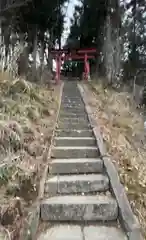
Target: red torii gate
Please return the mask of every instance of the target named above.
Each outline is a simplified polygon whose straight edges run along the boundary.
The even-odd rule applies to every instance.
[[[94,55],[89,55],[87,54],[96,53],[96,49],[94,48],[89,48],[87,49],[81,49],[70,52],[66,49],[57,49],[59,50],[53,49],[51,52],[53,56],[56,60],[56,74],[55,79],[57,84],[60,80],[60,76],[61,64],[61,60],[70,60],[76,59],[74,60],[83,59],[84,61],[84,77],[87,82],[90,71],[90,66],[88,60],[89,59],[93,59],[94,57]],[[61,55],[66,54],[63,56]]]

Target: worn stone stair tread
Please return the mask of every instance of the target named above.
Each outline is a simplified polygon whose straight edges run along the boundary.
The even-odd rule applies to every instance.
[[[83,231],[84,237],[85,240],[91,240],[89,239],[96,240],[124,240],[128,240],[127,236],[125,234],[120,228],[116,227],[100,226],[86,226]]]
[[[76,130],[80,129],[78,130],[82,129],[86,129],[85,130],[91,129],[91,125],[90,124],[76,123],[62,123],[64,122],[58,124],[58,126],[59,129],[78,129]]]
[[[84,109],[85,105],[84,107],[84,104],[78,104],[78,103],[71,105],[73,104],[63,103],[63,107],[65,108],[74,109]]]
[[[84,106],[84,101],[83,103],[81,99],[73,99],[69,97],[68,99],[62,99],[62,104],[63,106],[67,104],[68,105],[72,106],[72,105],[76,107],[77,106],[81,106],[79,105]]]
[[[71,121],[71,120],[74,121],[78,121],[76,122],[81,121],[86,121],[87,122],[88,121],[89,123],[89,120],[87,116],[79,116],[81,117],[75,116],[77,117],[72,118],[72,114],[71,116],[69,115],[70,116],[60,117],[59,120],[63,120],[68,121],[66,120]]]
[[[61,109],[66,109],[70,110],[79,111],[80,110],[85,111],[85,106],[84,105],[78,106],[77,107],[77,103],[76,102],[76,106],[70,106],[66,104],[62,104],[62,105],[60,109],[63,110]]]
[[[63,124],[61,123],[68,124],[81,124],[86,125],[84,124],[89,125],[89,123],[88,119],[76,118],[78,119],[74,118],[73,119],[71,118],[60,118],[58,122],[60,125],[60,123]]]
[[[64,194],[83,193],[87,193],[103,191],[107,191],[109,188],[109,181],[108,177],[102,174],[85,174],[79,175],[76,174],[72,175],[66,175],[58,176],[60,175],[54,176],[52,177],[47,180],[45,186],[45,191],[49,193],[56,194]]]
[[[55,140],[95,140],[95,138],[93,137],[55,137]]]
[[[74,112],[66,110],[66,111],[62,113],[61,111],[59,119],[60,121],[62,119],[75,121],[79,120],[82,121],[80,120],[86,121],[84,120],[88,121],[89,121],[89,120],[86,114],[81,111],[77,112]]]
[[[57,145],[62,146],[94,146],[96,145],[96,141],[94,137],[56,137],[54,138],[56,147]]]
[[[93,133],[92,129],[84,130],[86,129],[65,129],[67,130],[56,129],[56,132],[68,132],[66,133],[72,132],[76,134],[81,133]],[[93,136],[93,135],[92,134],[92,136]]]
[[[69,111],[69,113],[68,114],[72,116],[74,116],[79,115],[83,117],[84,115],[87,116],[87,112],[86,114],[85,110],[83,111],[84,110],[75,112]],[[66,112],[64,112],[64,108],[60,108],[60,112],[59,115],[63,114],[64,115],[68,113]]]
[[[41,219],[44,221],[98,221],[112,221],[117,219],[118,213],[118,208],[116,200],[111,197],[104,195],[105,196],[98,195],[94,196],[90,195],[86,196],[68,195],[61,195],[63,196],[59,196],[51,197],[43,201],[42,202],[40,206]]]
[[[64,108],[70,108],[75,109],[82,108],[82,110],[85,106],[82,104],[75,103],[77,104],[75,104],[63,103]]]
[[[54,159],[51,163],[49,167],[49,172],[52,174],[66,174],[71,173],[69,174],[76,173],[101,173],[103,170],[103,163],[102,159],[97,158],[82,158],[76,159],[78,158],[74,158],[70,159]]]
[[[63,104],[63,106],[61,106],[60,110],[66,110],[75,112],[79,112],[80,111],[85,112],[85,108],[84,105],[80,106],[72,107],[74,106],[70,107],[72,106],[67,106]]]
[[[83,104],[85,103],[83,102],[82,98],[78,97],[79,98],[73,98],[70,94],[70,98],[67,97],[69,96],[64,97],[63,95],[62,100],[63,101],[65,101],[66,103],[66,101],[70,103],[77,102],[79,102]]]
[[[69,104],[71,103],[65,102],[63,104],[64,109],[65,108],[75,108],[76,109],[81,108],[85,108],[85,106],[84,105],[77,102],[71,105]]]
[[[91,129],[91,125],[89,124],[81,123],[77,123],[73,122],[71,123],[67,122],[69,123],[63,122],[59,123],[58,124],[58,128],[63,129],[61,128],[70,129],[78,129],[76,130],[84,129],[88,129],[86,130]]]
[[[89,121],[86,115],[85,115],[71,114],[68,113],[60,115],[59,119],[61,120],[64,119],[73,119],[71,120],[75,122],[76,120],[77,119],[81,121],[81,119],[85,118],[84,119],[84,120]]]
[[[73,124],[77,123],[76,124],[78,123],[89,124],[89,120],[86,118],[78,117],[78,118],[64,117],[60,117],[59,122],[70,123],[75,123]]]
[[[83,116],[87,114],[82,110],[78,109],[79,110],[69,109],[60,109],[60,114],[65,114],[72,115],[73,114],[77,116]]]
[[[91,150],[95,150],[99,149],[95,146],[96,147],[92,146],[54,146],[53,149],[62,150],[85,150],[86,149]]]
[[[52,149],[52,157],[57,158],[86,158],[84,157],[94,158],[99,156],[99,151],[98,147],[90,146],[54,146]]]
[[[63,100],[72,101],[70,102],[75,101],[79,101],[83,102],[82,98],[79,96],[74,96],[76,95],[72,96],[71,95],[70,93],[69,96],[70,94],[70,98],[68,98],[68,94],[67,95],[63,95],[62,98],[62,102]],[[65,93],[64,92],[64,94],[65,94]]]
[[[56,136],[64,136],[79,137],[77,136],[84,137],[92,137],[93,135],[93,131],[90,129],[87,130],[83,129],[75,130],[77,129],[69,129],[71,130],[66,129],[62,130],[60,129],[56,129]]]
[[[126,236],[120,228],[111,226],[97,225],[98,224],[95,225],[81,226],[77,224],[55,224],[46,230],[39,236],[37,240],[84,240],[127,240],[127,238]]]
[[[76,113],[66,112],[62,112],[60,111],[59,117],[61,118],[65,117],[69,118],[67,117],[72,118],[76,118],[74,119],[79,118],[82,117],[80,118],[86,117],[87,119],[87,113],[80,112]]]

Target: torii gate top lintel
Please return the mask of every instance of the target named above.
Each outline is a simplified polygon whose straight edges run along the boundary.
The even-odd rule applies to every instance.
[[[73,54],[71,53],[76,54],[88,54],[92,53],[92,54],[97,52],[96,48],[84,48],[78,49],[74,48],[70,49],[69,48],[66,48],[62,49],[51,49],[51,53],[56,55],[56,54],[60,55],[61,54]]]

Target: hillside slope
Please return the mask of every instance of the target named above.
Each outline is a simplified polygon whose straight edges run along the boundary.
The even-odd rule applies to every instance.
[[[145,171],[146,173],[146,136],[144,130],[144,123],[142,118],[139,114],[135,107],[131,96],[127,93],[118,93],[113,90],[104,88],[102,86],[99,82],[99,84],[92,82],[89,86],[90,93],[92,97],[91,105],[94,109],[94,113],[100,127],[107,149],[108,153],[112,156],[115,165],[119,173],[121,181],[124,185],[132,208],[136,216],[137,216],[142,227],[142,229],[146,239],[146,176]]]
[[[52,87],[44,86],[33,84],[22,79],[8,80],[8,76],[1,74],[0,77],[0,154],[0,200],[1,210],[0,214],[1,224],[1,234],[7,235],[7,239],[20,239],[21,232],[24,226],[26,218],[29,212],[29,208],[36,199],[38,194],[39,184],[47,159],[47,155],[57,110],[58,106],[58,98],[60,90],[60,86]]]

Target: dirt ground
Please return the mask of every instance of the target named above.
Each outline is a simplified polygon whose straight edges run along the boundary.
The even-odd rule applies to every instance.
[[[114,163],[119,173],[121,181],[125,187],[126,192],[132,208],[140,223],[145,238],[146,240],[146,140],[145,136],[143,118],[139,114],[135,107],[135,105],[129,93],[118,93],[111,89],[104,89],[100,83],[96,84],[93,82],[89,84],[88,88],[90,92],[91,100],[90,104],[94,110],[94,114],[100,127],[105,143],[108,152],[112,157],[114,159]]]
[[[60,86],[46,85],[39,85],[28,82],[22,79],[20,80],[9,80],[7,75],[0,74],[0,154],[0,224],[0,239],[19,240],[21,237],[22,230],[30,208],[37,198],[39,190],[39,185],[42,174],[46,165],[47,156],[57,111],[60,91]]]

